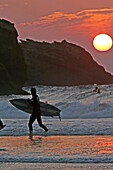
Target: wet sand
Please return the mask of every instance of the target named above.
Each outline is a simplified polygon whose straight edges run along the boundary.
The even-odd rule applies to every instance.
[[[93,163],[86,163],[88,164],[84,163],[85,164],[77,163],[0,163],[0,170],[75,170],[73,169],[82,170],[112,170],[113,168],[113,164],[109,163],[104,164],[100,163],[101,164]]]
[[[15,165],[17,170],[18,169],[71,169],[76,169],[74,168],[81,169],[87,169],[89,168],[93,169],[97,166],[97,169],[107,169],[113,167],[113,136],[45,136],[47,137],[41,136],[35,136],[32,141],[28,137],[24,136],[18,137],[13,137],[1,136],[0,139],[0,169],[15,169]]]

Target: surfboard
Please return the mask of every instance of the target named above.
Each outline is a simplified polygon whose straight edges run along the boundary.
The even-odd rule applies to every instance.
[[[40,102],[41,117],[42,116],[48,116],[52,117],[55,116],[59,116],[60,120],[61,120],[60,114],[61,110],[54,106],[43,102]],[[31,114],[33,110],[33,107],[29,105],[28,101],[26,100],[28,99],[11,99],[10,102],[11,104],[20,110],[22,110],[23,111]]]

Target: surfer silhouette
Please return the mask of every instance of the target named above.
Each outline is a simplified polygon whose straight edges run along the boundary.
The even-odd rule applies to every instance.
[[[98,89],[97,93],[101,93],[100,89]]]
[[[96,88],[92,91],[94,92],[97,92],[98,91],[98,87],[94,87]]]
[[[33,129],[32,125],[35,120],[36,118],[37,120],[37,121],[40,127],[42,128],[47,132],[48,131],[47,127],[43,124],[42,123],[41,114],[40,107],[40,103],[38,95],[36,93],[36,89],[35,88],[31,88],[31,91],[32,99],[27,99],[28,103],[32,106],[33,106],[33,111],[30,117],[28,125],[29,127],[29,138],[32,139],[33,135]]]
[[[5,126],[1,120],[0,121],[0,130],[6,126],[6,124]]]
[[[98,87],[94,87],[96,88],[92,91],[94,92],[101,93],[99,88]]]

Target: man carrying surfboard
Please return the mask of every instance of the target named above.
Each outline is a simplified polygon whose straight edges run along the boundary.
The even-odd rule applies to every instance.
[[[37,120],[37,121],[40,127],[42,127],[47,133],[48,130],[46,126],[42,124],[41,115],[40,107],[40,103],[38,95],[36,93],[36,89],[35,88],[31,88],[31,93],[32,97],[31,101],[30,99],[27,99],[29,104],[32,106],[33,106],[33,111],[30,117],[28,125],[29,127],[29,138],[32,139],[33,135],[33,129],[32,125],[36,118]]]

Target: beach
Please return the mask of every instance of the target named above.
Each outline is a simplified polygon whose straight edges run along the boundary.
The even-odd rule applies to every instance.
[[[41,169],[50,169],[84,169],[101,169],[113,169],[113,101],[112,103],[113,96],[113,85],[103,85],[99,87],[103,93],[99,94],[93,92],[94,87],[89,85],[89,86],[60,87],[36,86],[41,101],[48,101],[48,103],[53,105],[57,107],[61,110],[61,116],[62,120],[60,122],[59,117],[42,117],[43,123],[48,127],[49,131],[45,133],[42,128],[41,129],[35,120],[33,127],[33,140],[29,140],[29,133],[28,124],[30,115],[15,108],[9,101],[16,98],[31,98],[31,96],[22,95],[18,95],[0,96],[0,113],[1,119],[6,126],[4,129],[0,130],[0,170]],[[27,87],[23,89],[29,92],[30,88]]]
[[[34,136],[32,140],[28,139],[30,138],[26,136],[12,137],[14,136],[4,136],[0,137],[0,169],[15,169],[15,165],[17,170],[18,169],[73,169],[77,168],[78,169],[109,169],[107,168],[112,169],[113,157],[113,136],[92,136],[88,135],[86,136]]]
[[[76,163],[72,164],[74,163],[0,163],[1,170],[16,170],[14,169],[19,170],[38,170],[36,169],[41,170],[54,170],[52,169],[57,170],[71,170],[69,169],[74,170],[74,169],[81,170],[103,170],[101,169],[106,170],[112,170],[113,164],[109,163],[103,164],[99,163],[99,164],[94,163],[90,164],[91,163],[86,164]]]

